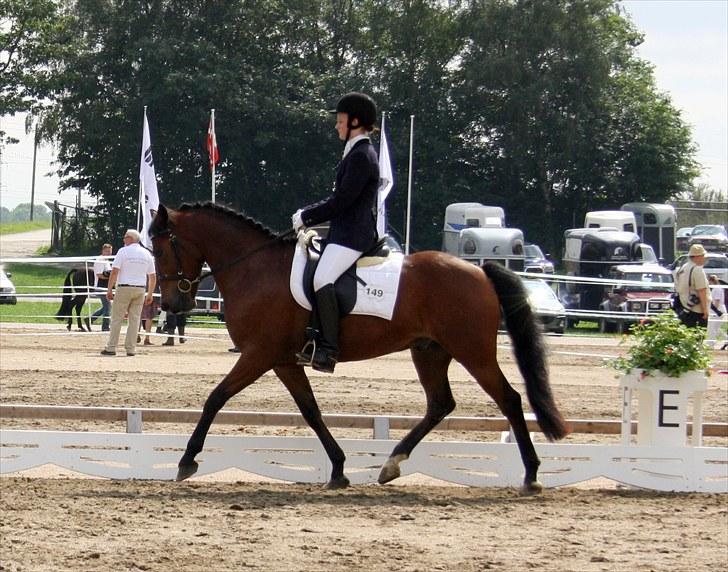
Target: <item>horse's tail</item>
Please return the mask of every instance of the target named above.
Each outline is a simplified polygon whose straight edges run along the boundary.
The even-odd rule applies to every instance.
[[[72,310],[72,293],[73,289],[71,283],[72,281],[71,276],[75,273],[75,269],[71,269],[67,274],[64,280],[62,302],[60,307],[56,315],[56,319],[61,321],[68,318],[71,314]]]
[[[549,440],[561,439],[569,433],[568,425],[557,408],[551,390],[546,362],[546,351],[540,324],[534,315],[528,302],[528,295],[518,275],[494,262],[488,261],[482,268],[493,284],[503,310],[507,329],[511,338],[517,363],[526,385],[527,396],[542,431]]]

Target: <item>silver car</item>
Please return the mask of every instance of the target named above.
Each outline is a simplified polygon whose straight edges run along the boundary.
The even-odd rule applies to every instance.
[[[550,285],[545,280],[539,279],[524,279],[523,284],[528,293],[528,300],[531,308],[543,325],[544,331],[560,334],[564,334],[566,323],[566,312],[565,308]]]
[[[708,252],[705,256],[705,260],[703,268],[707,276],[716,275],[719,280],[728,285],[728,255]],[[678,257],[670,267],[673,271],[673,275],[678,269],[688,261],[688,257],[686,254]]]

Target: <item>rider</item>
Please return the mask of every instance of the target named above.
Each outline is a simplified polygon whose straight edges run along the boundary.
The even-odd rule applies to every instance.
[[[378,156],[368,136],[374,129],[377,114],[375,102],[364,93],[352,92],[343,96],[332,113],[336,114],[335,128],[341,140],[345,142],[343,158],[338,167],[333,194],[321,201],[298,210],[292,217],[293,227],[297,232],[306,227],[330,220],[330,228],[326,243],[313,279],[315,298],[313,312],[317,312],[321,331],[316,333],[315,352],[312,344],[308,344],[297,355],[299,365],[311,365],[316,370],[332,373],[338,360],[339,312],[334,283],[366,251],[375,246],[378,238],[376,227],[376,199],[379,180]]]

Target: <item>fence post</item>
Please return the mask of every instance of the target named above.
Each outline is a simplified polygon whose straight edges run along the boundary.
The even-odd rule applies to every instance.
[[[382,417],[378,416],[374,417],[373,424],[373,438],[385,440],[389,439],[389,432],[390,426],[388,417]]]
[[[126,433],[143,433],[143,426],[142,411],[137,409],[127,409]]]

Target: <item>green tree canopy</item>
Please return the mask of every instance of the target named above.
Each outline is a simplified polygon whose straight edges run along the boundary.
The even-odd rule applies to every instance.
[[[413,246],[439,249],[445,205],[457,201],[476,201],[505,207],[508,224],[522,228],[527,238],[557,253],[564,227],[578,226],[585,211],[640,200],[662,202],[690,188],[697,171],[689,129],[669,99],[656,89],[651,68],[635,56],[642,37],[613,0],[475,0],[443,3],[437,0],[228,0],[75,0],[67,5],[47,0],[72,28],[73,42],[37,57],[48,62],[44,93],[54,104],[42,119],[43,127],[58,143],[63,188],[83,189],[97,197],[111,227],[120,231],[135,221],[143,108],[147,107],[161,200],[170,205],[209,198],[210,178],[204,144],[210,109],[214,107],[221,158],[216,197],[278,229],[286,228],[292,211],[329,193],[340,149],[327,110],[347,90],[369,91],[388,114],[387,129],[398,183],[388,205],[391,223],[402,232],[405,223],[410,117],[415,116],[412,220]],[[30,59],[15,84],[23,86],[34,66]]]

